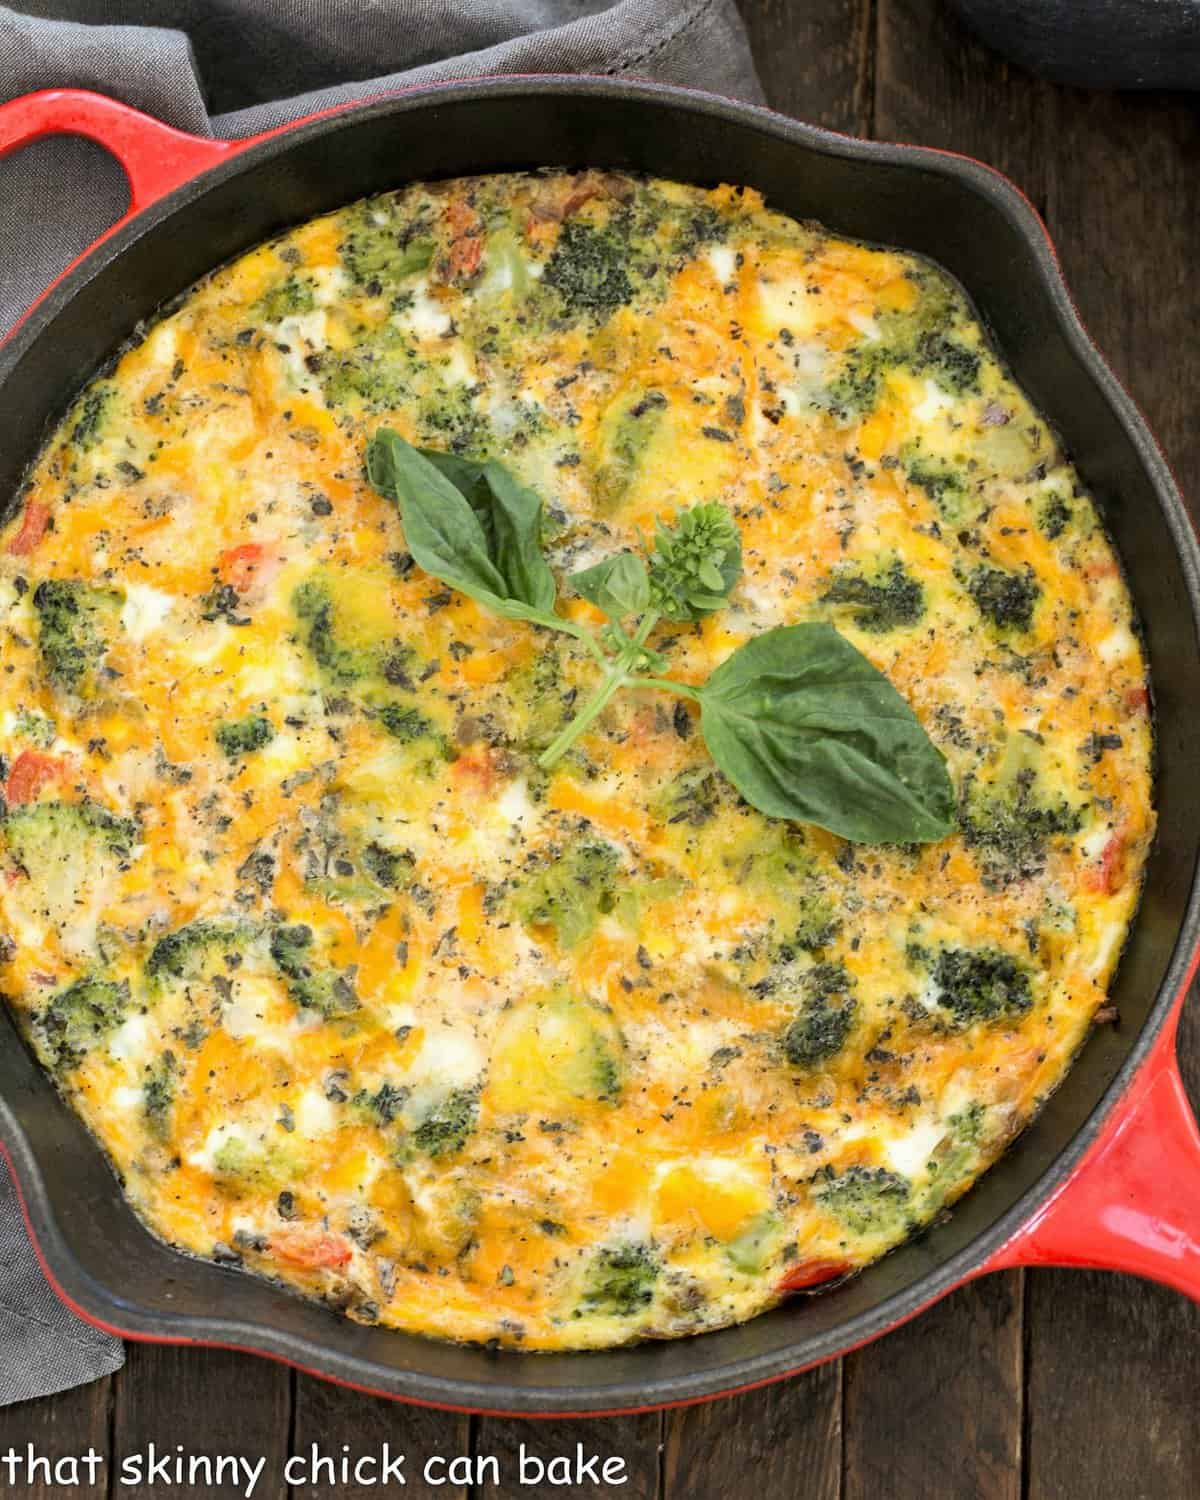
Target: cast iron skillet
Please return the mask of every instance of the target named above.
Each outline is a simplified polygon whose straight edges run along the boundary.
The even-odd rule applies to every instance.
[[[0,496],[9,506],[46,430],[87,376],[158,307],[207,271],[280,229],[361,196],[415,179],[556,165],[631,169],[695,182],[751,184],[784,212],[819,219],[843,234],[913,249],[939,260],[968,288],[1031,399],[1056,422],[1116,537],[1144,623],[1157,688],[1159,837],[1149,863],[1145,897],[1114,987],[1121,1023],[1099,1029],[1039,1119],[943,1223],[828,1294],[800,1298],[743,1326],[701,1337],[610,1352],[528,1356],[453,1346],[352,1324],[255,1279],[181,1256],[154,1241],[124,1204],[100,1153],[5,1022],[0,1055],[0,1139],[14,1169],[44,1266],[62,1296],[90,1320],[134,1338],[243,1347],[377,1393],[444,1406],[527,1414],[598,1413],[684,1403],[779,1378],[873,1339],[972,1275],[1030,1262],[1102,1265],[1156,1277],[1200,1298],[1200,1142],[1174,1064],[1174,1022],[1196,958],[1200,767],[1191,712],[1200,699],[1200,553],[1170,473],[1139,416],[1079,326],[1041,223],[1012,185],[980,164],[939,153],[844,139],[748,106],[650,84],[553,77],[476,81],[405,93],[314,118],[246,143],[188,138],[100,96],[54,90],[0,106],[0,155],[48,132],[78,132],[110,146],[131,178],[131,213],[55,286],[0,352]]]

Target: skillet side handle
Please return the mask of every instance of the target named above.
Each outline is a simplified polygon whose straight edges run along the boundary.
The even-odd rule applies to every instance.
[[[987,1271],[1019,1266],[1083,1267],[1123,1271],[1168,1285],[1200,1303],[1200,1134],[1183,1087],[1175,1049],[1174,1025],[1169,1025],[1099,1137],[1062,1189],[984,1266]]]
[[[0,106],[0,158],[50,134],[82,135],[110,151],[118,159],[129,181],[130,206],[123,222],[178,186],[241,149],[245,144],[190,135],[105,95],[77,89],[48,89],[21,96]]]

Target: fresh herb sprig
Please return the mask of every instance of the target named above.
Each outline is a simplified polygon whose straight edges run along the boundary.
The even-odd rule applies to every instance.
[[[814,823],[855,842],[934,842],[954,830],[954,796],[944,760],[897,689],[849,642],[825,622],[775,627],[734,651],[700,687],[670,679],[666,659],[647,644],[658,622],[692,623],[726,605],[742,569],[740,533],[730,513],[720,504],[700,504],[681,513],[669,527],[660,523],[649,555],[623,551],[569,578],[574,590],[605,614],[609,624],[599,634],[557,612],[557,583],[541,549],[541,499],[499,464],[415,448],[395,432],[381,428],[367,447],[367,473],[375,489],[398,504],[409,550],[419,567],[497,614],[567,634],[582,642],[603,670],[594,693],[538,760],[543,769],[553,766],[624,687],[672,691],[698,703],[702,736],[714,760],[748,803],[770,816]]]

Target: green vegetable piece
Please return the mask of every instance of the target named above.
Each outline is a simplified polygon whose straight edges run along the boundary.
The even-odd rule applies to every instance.
[[[659,523],[650,564],[650,588],[653,607],[660,616],[675,622],[692,622],[724,606],[742,571],[741,533],[727,508],[716,502],[694,506],[680,513],[669,528]]]
[[[573,574],[570,580],[579,594],[617,623],[630,615],[643,613],[650,605],[650,578],[644,559],[631,552],[621,552],[589,568]]]
[[[1037,877],[1045,867],[1048,848],[1053,839],[1074,835],[1082,827],[1082,812],[1061,798],[1051,802],[1038,799],[1038,777],[1034,768],[1026,766],[1000,784],[981,788],[971,777],[966,780],[960,806],[960,819],[965,841],[981,863],[984,885],[999,890],[1017,881]]]
[[[369,877],[378,885],[389,891],[403,888],[410,883],[415,864],[415,855],[409,850],[393,851],[376,842],[370,842],[363,848],[360,857],[363,868]]]
[[[49,1057],[50,1066],[58,1073],[73,1070],[110,1033],[124,1021],[130,1002],[129,985],[125,982],[119,983],[95,977],[85,977],[54,993],[34,1019],[35,1031]]]
[[[814,823],[855,842],[934,842],[954,830],[954,798],[945,760],[889,680],[830,626],[817,623],[775,628],[747,642],[717,668],[699,693],[702,733],[714,760],[748,802],[770,816]]]
[[[311,283],[294,274],[289,276],[274,287],[255,303],[255,312],[266,322],[278,322],[288,316],[303,314],[313,310],[315,303],[314,291]]]
[[[539,621],[552,614],[556,595],[555,579],[540,550],[542,502],[533,492],[517,482],[503,466],[491,460],[480,469],[480,480],[471,482],[467,495],[436,463],[393,431],[381,428],[367,448],[368,477],[378,491],[398,504],[408,547],[420,568],[507,618]],[[486,489],[488,526],[487,530],[475,508]]]
[[[661,1267],[658,1255],[650,1244],[642,1241],[628,1244],[600,1249],[593,1257],[588,1269],[580,1305],[581,1313],[626,1317],[640,1312],[652,1302]]]
[[[38,624],[38,646],[48,676],[57,688],[87,696],[95,690],[97,673],[102,663],[108,642],[118,626],[123,594],[114,590],[97,589],[81,581],[68,579],[47,579],[39,583],[33,594],[33,605]]]
[[[452,1092],[432,1111],[420,1123],[411,1134],[411,1142],[417,1149],[435,1159],[455,1154],[461,1150],[475,1127],[478,1108],[478,1093],[472,1089],[460,1089]]]
[[[939,951],[932,968],[931,976],[937,1004],[950,1012],[956,1025],[966,1027],[976,1022],[1015,1018],[1026,1013],[1032,1008],[1033,1000],[1028,974],[1011,955],[999,950],[970,950],[950,948]]]
[[[918,623],[924,612],[925,603],[923,586],[909,574],[899,559],[892,561],[890,568],[878,578],[870,579],[850,569],[839,569],[834,574],[825,593],[821,596],[822,602],[854,607],[853,622],[859,628],[871,633],[879,634]]]
[[[427,222],[421,219],[399,219],[396,198],[382,194],[354,206],[346,216],[350,227],[338,248],[347,274],[357,285],[377,294],[396,291],[403,280],[428,269],[435,253],[435,242]]]
[[[239,720],[218,724],[214,732],[215,739],[223,752],[231,760],[242,758],[262,748],[274,738],[275,731],[269,720],[261,715],[251,715]]]
[[[802,984],[806,999],[783,1035],[783,1051],[789,1063],[800,1068],[811,1067],[837,1054],[844,1045],[852,1025],[856,1004],[850,993],[853,986],[852,978],[841,964],[821,963],[814,966],[805,973]]]
[[[847,1228],[857,1234],[891,1234],[906,1224],[911,1188],[907,1179],[882,1167],[874,1169],[856,1165],[837,1175],[828,1167],[814,1179],[813,1194]]]
[[[528,927],[549,927],[554,930],[559,946],[565,949],[574,947],[590,935],[600,917],[613,909],[620,866],[620,854],[614,846],[595,839],[580,839],[570,845],[544,868],[528,877],[518,886],[514,899],[514,909],[519,919]]]
[[[356,1010],[360,1004],[352,985],[345,975],[329,967],[314,965],[312,958],[314,935],[312,929],[304,923],[278,926],[272,932],[269,945],[272,958],[283,977],[292,1000],[301,1009],[312,1010],[327,1020],[340,1018]]]
[[[188,980],[194,979],[205,973],[210,963],[219,963],[222,968],[229,967],[228,960],[239,956],[255,935],[255,928],[248,922],[200,918],[157,940],[146,962],[145,971],[149,978],[158,981],[170,978]]]
[[[143,1108],[147,1129],[152,1138],[163,1143],[169,1138],[171,1113],[175,1102],[178,1066],[174,1053],[168,1050],[152,1065],[143,1088]]]
[[[928,374],[948,392],[960,395],[979,390],[980,355],[958,341],[939,332],[927,331],[921,335],[911,360],[914,369],[919,373]]]
[[[777,1214],[768,1210],[752,1219],[737,1237],[726,1245],[725,1252],[733,1266],[745,1275],[760,1275],[767,1267],[771,1258],[771,1251],[779,1235],[780,1221]]]
[[[1042,592],[1033,571],[1028,565],[1019,573],[982,565],[973,570],[967,580],[968,591],[982,615],[1001,631],[1013,630],[1027,631],[1032,623],[1034,609]]]
[[[627,269],[628,247],[620,235],[572,219],[564,225],[554,250],[546,263],[541,283],[556,292],[567,314],[604,321],[634,298],[634,286]]]
[[[99,441],[114,404],[117,388],[109,382],[91,386],[82,396],[74,412],[74,425],[71,432],[70,440],[73,447],[80,452],[87,452]]]

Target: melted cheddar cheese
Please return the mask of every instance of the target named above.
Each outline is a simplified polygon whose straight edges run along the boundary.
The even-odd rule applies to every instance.
[[[750,191],[551,172],[412,186],[303,224],[195,286],[85,390],[37,462],[2,541],[3,985],[32,1046],[111,1157],[135,1210],[168,1243],[276,1278],[360,1319],[445,1337],[555,1350],[693,1333],[751,1317],[785,1294],[861,1267],[931,1220],[994,1160],[1059,1082],[1101,1006],[1133,914],[1153,825],[1147,669],[1119,567],[1089,494],[947,277],[917,257],[849,242],[771,211]],[[395,508],[365,482],[364,446],[382,424],[427,447],[501,459],[547,502],[547,552],[559,578],[652,535],[655,521],[698,501],[723,501],[740,526],[746,567],[727,609],[652,637],[681,680],[699,682],[741,642],[780,623],[830,621],[894,683],[949,761],[960,831],[937,845],[869,847],[764,817],[741,801],[707,757],[691,705],[652,691],[622,693],[551,773],[535,762],[595,683],[598,667],[575,639],[495,617],[414,566]],[[564,588],[565,610],[597,628],[601,616]]]

